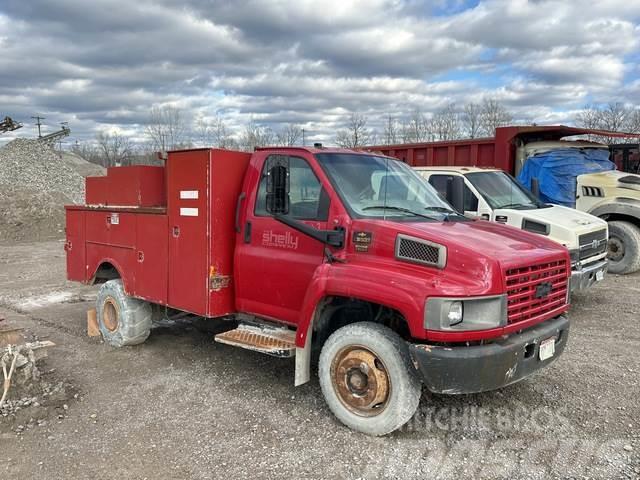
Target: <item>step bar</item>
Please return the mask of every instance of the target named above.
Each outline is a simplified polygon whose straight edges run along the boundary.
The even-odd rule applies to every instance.
[[[296,331],[283,327],[274,327],[266,325],[261,325],[241,323],[237,328],[215,335],[214,340],[219,343],[234,346],[267,354],[275,357],[284,358],[294,357],[296,353],[295,336]]]

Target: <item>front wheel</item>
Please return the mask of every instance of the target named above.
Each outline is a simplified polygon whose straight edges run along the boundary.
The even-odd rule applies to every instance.
[[[407,345],[395,332],[384,326],[368,322],[359,322],[339,328],[327,339],[321,351],[319,363],[319,381],[327,404],[336,417],[343,423],[353,429],[370,435],[381,436],[396,430],[412,418],[419,404],[421,393],[421,383],[411,363]]]
[[[640,269],[640,229],[635,225],[629,222],[623,221],[609,221],[608,263],[609,261],[608,271],[617,274],[627,274],[632,273]]]

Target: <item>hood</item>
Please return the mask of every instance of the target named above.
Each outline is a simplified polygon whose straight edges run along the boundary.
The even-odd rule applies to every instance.
[[[555,242],[540,235],[527,232],[506,225],[480,220],[431,223],[414,223],[404,226],[402,233],[445,245],[450,251],[449,256],[454,253],[487,257],[499,263],[504,267],[542,262],[546,261],[551,257],[562,255],[566,250]]]
[[[513,210],[511,209],[498,209],[495,211],[497,215],[504,214],[516,213],[521,217],[552,225],[574,231],[579,234],[604,228],[608,225],[605,221],[593,215],[560,205],[553,205],[545,208]]]
[[[607,225],[606,221],[587,213],[563,206],[555,205],[543,208],[528,210],[524,209],[499,209],[494,213],[508,216],[511,220],[511,225],[525,227],[525,221],[535,222],[546,226],[546,233],[534,232],[571,249],[579,248],[580,242],[580,236],[597,232],[607,231]]]
[[[628,188],[636,190],[640,190],[640,175],[623,172],[616,170],[612,170],[604,172],[579,175],[578,177],[578,182],[582,185],[615,188]]]
[[[352,225],[354,232],[367,232],[370,245],[362,254],[352,247],[357,262],[393,262],[395,268],[403,269],[408,275],[414,275],[432,283],[436,282],[445,295],[487,295],[504,293],[504,269],[529,266],[554,261],[565,260],[569,266],[569,251],[561,245],[543,236],[493,222],[481,220],[438,222],[398,222],[374,219],[356,219]],[[396,253],[397,241],[400,234],[446,247],[446,266],[441,268],[416,264],[398,259]]]

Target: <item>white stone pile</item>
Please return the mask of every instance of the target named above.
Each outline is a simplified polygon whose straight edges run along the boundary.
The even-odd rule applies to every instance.
[[[0,242],[10,242],[33,241],[62,237],[64,228],[64,205],[84,202],[84,174],[98,174],[102,169],[87,162],[77,156],[71,161],[68,154],[60,155],[49,146],[36,140],[26,139],[16,139],[0,148]]]

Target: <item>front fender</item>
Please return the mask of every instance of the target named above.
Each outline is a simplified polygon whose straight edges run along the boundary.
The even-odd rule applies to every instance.
[[[607,215],[615,214],[628,216],[640,219],[640,201],[632,198],[618,197],[605,201],[607,202],[598,204],[587,213],[600,217]]]
[[[379,267],[369,265],[339,264],[328,264],[324,263],[317,268],[306,292],[295,343],[299,348],[304,346],[319,303],[328,296],[337,296],[362,300],[380,304],[396,310],[402,314],[406,320],[412,337],[424,339],[423,317],[424,303],[429,293],[437,287],[437,280],[428,277],[422,278]]]

